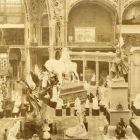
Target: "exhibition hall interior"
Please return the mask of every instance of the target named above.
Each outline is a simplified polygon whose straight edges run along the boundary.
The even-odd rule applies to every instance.
[[[140,59],[140,0],[0,0],[0,140],[118,140],[140,140]]]

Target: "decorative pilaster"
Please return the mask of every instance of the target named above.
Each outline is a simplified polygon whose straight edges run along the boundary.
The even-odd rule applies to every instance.
[[[51,39],[50,41],[54,42],[50,44],[52,44],[61,47],[64,45],[64,1],[62,0],[45,0],[48,7],[49,13],[49,19],[52,24],[49,25],[51,25],[50,29],[51,29],[50,33],[51,31]]]
[[[40,27],[40,23],[43,11],[45,7],[44,4],[45,6],[45,0],[24,0],[24,4],[26,15],[25,20],[26,18],[25,25],[26,25],[25,34],[26,39],[25,40],[26,44],[31,45],[36,45],[40,44],[40,29],[41,31]]]

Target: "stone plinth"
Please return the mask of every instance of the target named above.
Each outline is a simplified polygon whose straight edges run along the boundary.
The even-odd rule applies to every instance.
[[[124,111],[113,110],[109,109],[108,111],[107,109],[108,115],[108,119],[110,123],[110,126],[116,126],[117,124],[120,120],[120,118],[124,118],[124,122],[128,125],[129,125],[130,114],[130,110],[122,110]]]
[[[124,121],[128,127],[127,127],[126,131],[126,135],[132,136],[130,135],[132,135],[132,131],[129,126],[130,112],[130,110],[128,108],[128,84],[126,83],[125,82],[123,78],[119,78],[121,79],[113,79],[111,85],[110,85],[109,102],[109,109],[107,109],[106,115],[110,125],[109,124],[108,133],[109,136],[113,136],[115,137],[116,133],[115,135],[115,130],[116,126],[122,117]]]
[[[130,92],[132,99],[134,99],[138,93],[139,95],[140,93],[140,48],[138,47],[132,47],[131,50],[130,58],[129,61],[130,65],[129,78],[129,82]]]
[[[113,110],[116,110],[118,105],[120,105],[118,104],[122,105],[123,109],[128,109],[128,84],[121,80],[121,79],[119,80],[113,80],[111,84],[109,96],[109,102],[110,106],[109,108]]]

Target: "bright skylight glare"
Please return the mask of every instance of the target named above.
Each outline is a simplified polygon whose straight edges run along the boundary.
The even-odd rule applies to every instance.
[[[4,2],[9,3],[21,3],[23,1],[21,0],[0,0],[0,3],[6,3]]]

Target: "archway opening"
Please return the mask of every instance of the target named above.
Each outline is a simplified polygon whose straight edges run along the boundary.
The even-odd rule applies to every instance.
[[[100,5],[96,3],[88,2],[81,2],[79,3],[71,9],[71,10],[68,17],[68,44],[75,43],[79,43],[81,44],[86,43],[90,43],[105,42],[112,42],[114,37],[113,25],[113,21],[111,13],[105,6]]]
[[[135,46],[139,46],[140,44],[140,30],[139,32],[140,24],[140,2],[136,2],[130,5],[124,10],[123,15],[122,21],[123,25],[124,25],[122,30],[123,36],[126,42],[130,41],[131,45]]]

